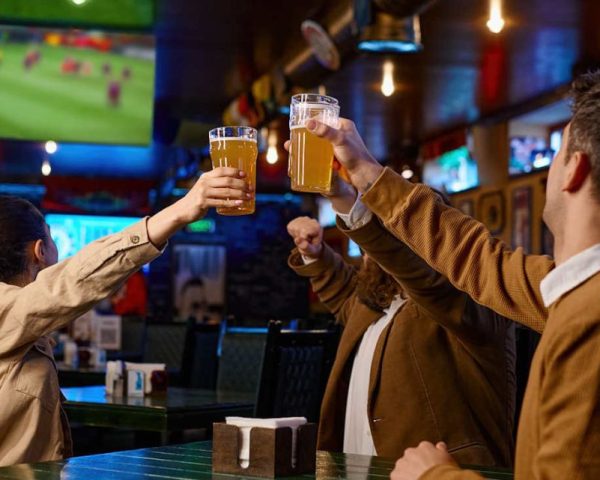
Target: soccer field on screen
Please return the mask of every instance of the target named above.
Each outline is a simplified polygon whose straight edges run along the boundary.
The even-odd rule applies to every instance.
[[[13,43],[0,41],[0,137],[39,141],[50,140],[87,143],[147,144],[151,139],[154,80],[154,60],[91,49],[43,44],[33,47],[26,43]],[[33,50],[39,58],[34,62],[28,62],[27,57]],[[77,70],[69,70],[69,62],[78,65]]]

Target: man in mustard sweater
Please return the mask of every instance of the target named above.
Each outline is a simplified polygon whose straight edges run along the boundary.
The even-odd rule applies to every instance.
[[[343,120],[338,130],[311,120],[306,127],[314,133],[331,141],[337,158],[346,169],[353,184],[363,194],[362,202],[383,221],[386,227],[431,265],[480,303],[543,332],[532,366],[521,415],[517,439],[515,476],[516,480],[577,479],[600,479],[600,302],[597,297],[600,286],[600,72],[581,76],[573,85],[573,116],[563,135],[563,143],[551,166],[548,179],[544,220],[554,235],[556,268],[548,257],[524,255],[521,249],[513,251],[489,234],[481,224],[439,203],[427,187],[411,184],[379,164],[369,153],[351,121]],[[423,441],[417,448],[407,450],[392,474],[392,480],[433,479],[480,479],[478,474],[460,469],[447,451],[444,443],[432,444]]]
[[[233,168],[218,168],[201,176],[193,188],[179,201],[117,234],[110,235],[88,245],[72,257],[57,264],[58,252],[42,214],[28,201],[14,197],[0,196],[0,466],[62,459],[72,454],[70,429],[62,405],[57,373],[48,334],[66,325],[93,307],[95,303],[109,296],[131,275],[145,264],[159,256],[168,239],[181,228],[203,216],[209,207],[236,206],[253,194],[248,190],[245,173]]]

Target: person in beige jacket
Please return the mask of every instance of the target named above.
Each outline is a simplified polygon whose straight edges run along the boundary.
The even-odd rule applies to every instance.
[[[410,184],[389,169],[385,169],[370,156],[351,121],[342,121],[340,129],[334,129],[314,121],[308,122],[308,130],[333,142],[337,159],[347,170],[351,181],[363,194],[362,201],[400,239],[408,244],[415,252],[481,303],[518,318],[524,323],[544,332],[533,361],[517,434],[515,480],[584,479],[600,479],[600,302],[598,298],[600,277],[600,72],[580,76],[573,84],[573,117],[563,133],[563,143],[549,170],[544,220],[555,237],[554,255],[556,267],[548,257],[523,254],[522,248],[512,251],[477,222],[455,210],[439,204],[426,186]],[[422,442],[418,447],[407,450],[392,472],[392,480],[437,479],[458,480],[483,478],[475,472],[460,469],[449,455],[445,443]]]
[[[203,216],[209,207],[240,205],[241,201],[253,195],[248,189],[244,173],[234,168],[219,168],[202,175],[185,197],[151,217],[146,218],[120,233],[103,238],[88,245],[71,258],[57,263],[58,253],[42,214],[26,200],[7,196],[0,196],[0,466],[62,459],[72,454],[70,430],[62,405],[57,373],[48,334],[68,324],[115,291],[131,274],[160,254],[169,237],[181,228]]]

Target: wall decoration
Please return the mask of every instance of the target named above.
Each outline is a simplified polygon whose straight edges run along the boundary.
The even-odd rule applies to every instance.
[[[522,247],[527,253],[531,252],[531,226],[532,190],[530,186],[514,188],[512,194],[512,248]]]
[[[173,267],[173,282],[174,304],[177,314],[177,318],[182,322],[193,316],[197,322],[204,322],[208,321],[217,323],[223,318],[225,295],[226,247],[222,245],[175,244],[172,251]]]
[[[478,207],[479,217],[487,227],[493,235],[497,235],[501,234],[504,228],[505,219],[504,194],[500,191],[494,191],[483,194],[479,199]]]
[[[459,202],[457,208],[463,212],[463,213],[472,217],[476,216],[475,215],[475,211],[474,202],[472,199],[466,199]]]

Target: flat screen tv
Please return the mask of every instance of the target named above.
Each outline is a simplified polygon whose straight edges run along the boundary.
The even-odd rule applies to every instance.
[[[434,159],[426,161],[423,168],[423,179],[426,184],[445,192],[452,193],[463,191],[478,186],[479,182],[477,165],[466,146],[463,146],[445,153]]]
[[[45,215],[46,222],[50,228],[51,235],[57,246],[60,260],[67,258],[75,254],[85,246],[93,241],[105,236],[118,232],[140,220],[140,217],[122,217],[67,214],[54,214],[50,213]]]
[[[151,142],[154,89],[155,51],[154,35],[111,32],[95,30],[82,30],[0,25],[0,137],[23,140],[107,144],[146,145]]]

